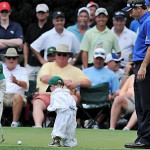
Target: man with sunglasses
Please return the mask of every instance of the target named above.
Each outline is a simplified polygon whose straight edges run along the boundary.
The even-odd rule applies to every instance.
[[[134,83],[135,103],[135,107],[138,120],[138,124],[137,139],[132,143],[125,144],[126,149],[127,148],[144,149],[150,149],[150,90],[149,92],[150,86],[150,11],[147,11],[147,10],[146,6],[150,7],[150,1],[148,0],[128,0],[127,3],[127,7],[123,8],[123,11],[128,12],[130,16],[139,21],[140,24],[139,31],[135,44],[134,49],[132,62],[133,61],[135,65],[135,72],[134,70],[135,78]]]
[[[122,57],[118,57],[120,56],[115,53],[110,53],[106,55],[105,63],[106,63],[108,64],[104,67],[107,68],[115,72],[115,73],[118,77],[119,81],[122,79],[124,72],[124,70],[120,68],[120,64],[123,59]]]
[[[4,95],[4,107],[12,107],[13,118],[12,119],[11,127],[18,127],[18,121],[19,121],[23,106],[24,106],[27,100],[26,99],[24,94],[28,89],[29,83],[28,78],[28,74],[25,68],[20,66],[19,63],[19,61],[21,58],[18,54],[15,48],[8,48],[6,52],[6,54],[2,55],[2,60],[4,61],[3,66],[3,72],[5,76],[6,80],[6,92]]]
[[[45,92],[48,86],[48,82],[51,77],[56,76],[60,76],[64,81],[65,86],[63,87],[70,89],[71,91],[71,93],[74,97],[77,103],[79,102],[79,100],[76,95],[76,88],[80,86],[83,87],[88,87],[92,84],[91,83],[88,77],[84,75],[84,73],[78,68],[68,63],[69,58],[72,57],[73,53],[70,50],[68,45],[64,44],[59,44],[55,52],[54,50],[53,53],[55,56],[55,61],[53,62],[48,62],[43,65],[40,70],[37,77],[37,89],[39,89],[39,95],[34,98],[33,103],[33,118],[35,123],[35,127],[42,127],[42,124],[44,120],[44,115],[43,110],[44,112],[50,103],[49,99],[50,93],[46,92]]]
[[[45,32],[49,30],[53,27],[52,23],[49,18],[49,9],[47,5],[43,3],[42,4],[38,4],[36,7],[36,15],[37,21],[38,22],[32,23],[29,25],[25,34],[24,45],[23,49],[24,55],[24,65],[26,68],[29,74],[29,79],[32,80],[36,80],[36,75],[38,72],[41,66],[41,64],[37,58],[33,53],[30,47],[30,44],[34,41]],[[42,50],[40,54],[43,58]]]
[[[106,53],[104,49],[100,48],[96,48],[94,51],[93,56],[93,66],[90,67],[83,70],[83,71],[85,74],[86,75],[90,78],[92,85],[92,86],[106,82],[110,83],[109,84],[109,89],[110,93],[109,96],[109,100],[112,100],[115,96],[117,92],[119,89],[119,81],[117,75],[112,71],[111,70],[104,67],[104,62],[106,57]],[[99,126],[102,120],[101,121],[101,117],[97,118],[97,119],[95,123],[92,127],[94,129],[99,129]]]
[[[22,27],[18,23],[10,21],[9,17],[11,13],[11,8],[8,2],[0,2],[0,54],[5,54],[8,47],[15,47],[17,48],[22,47],[23,39],[23,34]]]

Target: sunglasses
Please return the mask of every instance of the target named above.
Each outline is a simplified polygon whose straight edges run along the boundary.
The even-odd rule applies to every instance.
[[[7,58],[8,60],[12,59],[15,60],[19,57],[4,57]]]
[[[47,12],[40,11],[36,13],[40,14],[38,13],[44,14]]]
[[[4,10],[0,11],[0,13],[9,13],[9,11],[7,10]]]
[[[59,56],[67,57],[69,55],[65,53],[57,53],[58,57]]]
[[[119,61],[113,61],[117,64],[121,62]]]

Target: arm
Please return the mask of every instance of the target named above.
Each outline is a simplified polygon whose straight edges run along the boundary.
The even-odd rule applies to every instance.
[[[147,50],[146,55],[141,65],[137,75],[137,79],[140,80],[144,80],[145,78],[146,73],[146,69],[150,62],[150,46],[148,46]]]
[[[48,84],[48,81],[53,77],[50,75],[44,75],[40,77],[40,81],[46,84]]]
[[[66,86],[70,89],[74,89],[78,87],[87,87],[91,86],[91,81],[87,79],[79,81],[72,81],[66,84]]]
[[[46,63],[46,59],[45,61],[44,59],[40,54],[40,53],[36,51],[36,50],[31,47],[31,49],[32,51],[40,62],[42,64]]]
[[[82,51],[82,60],[83,66],[84,68],[88,68],[88,52],[86,51]]]
[[[12,82],[16,84],[21,87],[22,87],[26,89],[27,87],[27,83],[25,81],[21,81],[17,80],[15,76],[12,75]]]
[[[28,58],[29,48],[29,44],[25,42],[24,45],[23,49],[24,59],[24,65],[25,67],[28,62]]]
[[[132,67],[133,62],[128,62],[125,67],[125,70],[123,78],[120,84],[120,89],[121,89],[128,78],[129,76],[130,71],[133,66]]]
[[[21,47],[23,42],[23,40],[19,38],[15,38],[13,39],[0,39],[0,44],[1,42],[0,46],[1,45],[3,46],[1,47],[0,48],[1,49],[9,47]]]

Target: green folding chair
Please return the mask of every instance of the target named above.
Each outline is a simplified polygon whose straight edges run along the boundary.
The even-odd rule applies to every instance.
[[[82,88],[81,86],[80,90],[81,98],[80,107],[83,112],[90,120],[90,121],[86,126],[86,128],[90,128],[94,123],[97,119],[102,113],[106,108],[110,108],[111,104],[111,103],[112,102],[108,101],[109,89],[109,83],[107,82],[100,84],[93,86],[92,86],[88,88]],[[98,108],[99,111],[95,117],[91,117],[93,116],[89,114],[88,109],[93,109],[94,111],[94,108]],[[88,108],[84,108],[83,105],[83,104],[87,104],[88,106]]]

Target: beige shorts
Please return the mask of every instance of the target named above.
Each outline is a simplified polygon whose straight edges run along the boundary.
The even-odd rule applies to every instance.
[[[127,106],[128,104],[127,109],[128,110],[126,110],[121,113],[121,117],[123,117],[129,114],[132,114],[134,112],[135,108],[135,103],[133,99],[130,99],[126,98],[127,102]]]
[[[4,105],[4,106],[8,107],[12,107],[12,103],[14,94],[4,94],[4,103],[3,101]],[[26,104],[27,100],[25,96],[26,95],[21,95],[23,99],[24,104]]]

